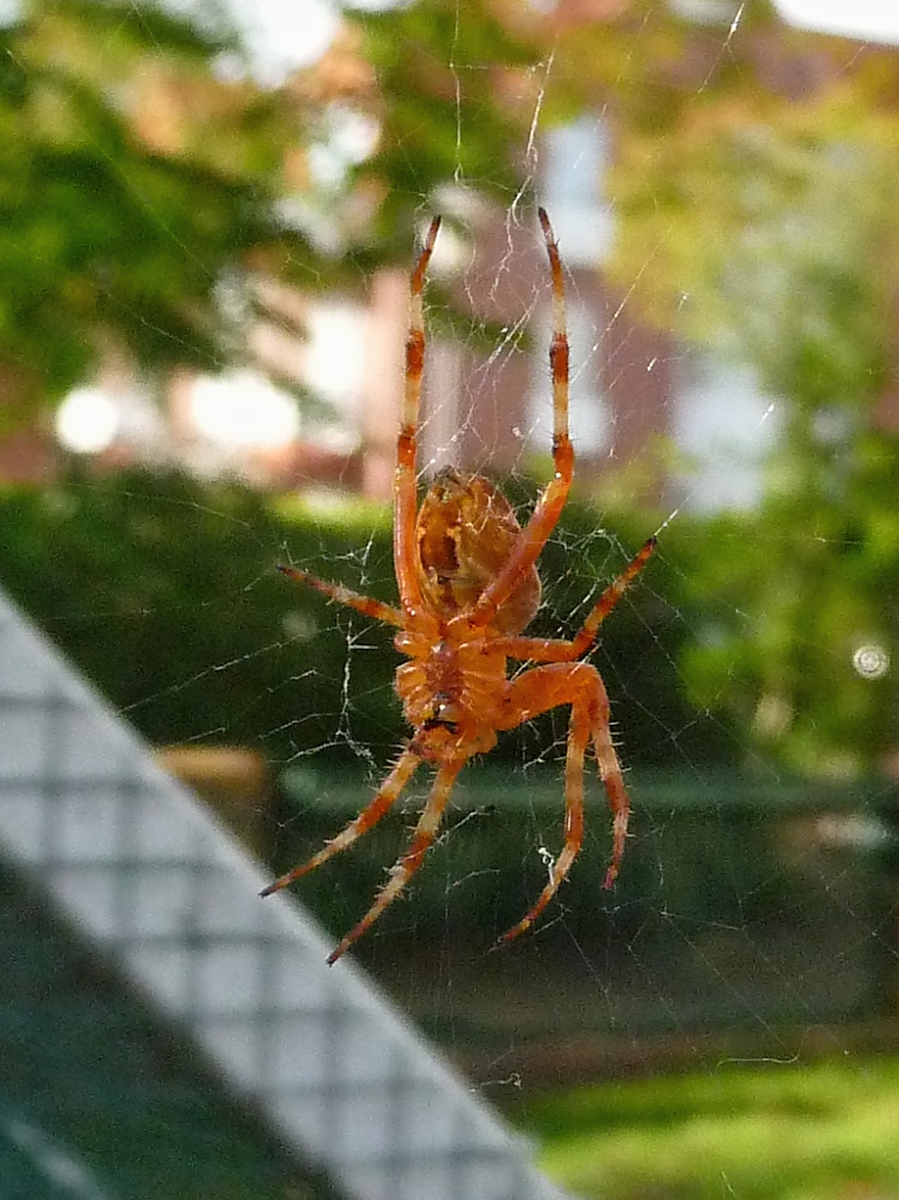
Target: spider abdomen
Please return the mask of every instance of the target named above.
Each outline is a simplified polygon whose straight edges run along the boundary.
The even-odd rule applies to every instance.
[[[521,528],[509,500],[483,476],[464,474],[449,466],[435,478],[422,502],[416,522],[417,572],[424,600],[429,610],[448,619],[473,608],[484,590],[494,581],[521,535]],[[513,635],[522,631],[534,616],[540,603],[541,585],[536,569],[531,566],[496,614],[493,625],[497,632]]]

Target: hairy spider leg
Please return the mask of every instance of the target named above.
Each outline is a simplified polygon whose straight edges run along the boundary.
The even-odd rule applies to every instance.
[[[551,270],[553,327],[549,355],[552,380],[553,408],[553,445],[554,477],[545,487],[513,550],[494,580],[482,593],[471,611],[457,618],[480,625],[489,624],[526,574],[534,565],[558,521],[571,487],[574,468],[574,455],[568,429],[569,385],[569,354],[562,269],[557,245],[546,211],[539,207],[538,214],[546,245]]]
[[[388,880],[379,892],[374,903],[362,919],[340,942],[328,958],[328,963],[332,964],[358,939],[362,936],[380,915],[401,893],[410,879],[418,870],[427,851],[434,842],[444,810],[457,777],[467,759],[461,758],[442,764],[437,773],[428,799],[422,812],[408,847],[390,870]]]
[[[427,267],[431,257],[441,221],[437,215],[432,221],[421,252],[410,278],[410,317],[405,353],[405,374],[404,397],[401,426],[397,441],[394,512],[394,570],[402,606],[409,615],[422,609],[422,595],[417,573],[414,533],[417,511],[417,485],[416,472],[417,436],[425,346],[422,295]]]
[[[425,343],[422,298],[426,269],[431,257],[441,221],[438,215],[431,223],[423,248],[411,275],[410,286],[410,324],[406,348],[405,392],[401,430],[398,438],[395,490],[394,548],[395,572],[402,602],[406,610],[421,606],[421,594],[414,566],[414,527],[417,510],[417,490],[415,472],[417,433]],[[349,606],[366,615],[398,627],[403,625],[403,617],[399,610],[374,599],[362,596],[339,584],[333,584],[291,566],[279,565],[278,569],[287,576],[318,591],[334,601]]]
[[[375,826],[390,809],[413,775],[421,760],[417,754],[410,750],[406,750],[365,809],[319,851],[303,864],[293,869],[262,890],[259,896],[266,897],[284,888],[319,867],[333,856],[346,850],[361,836]]]
[[[518,923],[503,935],[501,942],[510,941],[528,929],[553,897],[566,878],[581,846],[584,826],[584,758],[587,745],[592,740],[613,818],[613,844],[611,858],[603,886],[609,888],[617,875],[624,849],[629,813],[629,803],[617,757],[609,733],[610,706],[604,685],[596,669],[588,663],[561,663],[534,668],[512,683],[511,705],[515,714],[508,728],[520,724],[549,709],[566,704],[571,706],[565,777],[565,812],[563,848],[551,868],[548,882],[535,903]]]
[[[399,610],[376,599],[360,595],[340,584],[331,583],[291,566],[279,564],[277,569],[286,576],[321,593],[333,602],[348,606],[367,616],[397,627],[403,627],[403,615]]]
[[[643,570],[657,545],[657,538],[653,536],[647,540],[621,572],[604,590],[597,603],[585,620],[581,629],[572,641],[572,658],[578,658],[593,644],[599,627],[616,606],[626,590]]]
[[[625,591],[642,571],[656,546],[657,540],[654,536],[649,538],[616,578],[607,586],[584,622],[580,630],[572,640],[517,637],[497,640],[493,645],[505,655],[524,661],[545,662],[571,662],[581,657],[594,643],[599,626],[617,605]]]

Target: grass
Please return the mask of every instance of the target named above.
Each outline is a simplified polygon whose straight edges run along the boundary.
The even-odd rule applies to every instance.
[[[548,1174],[577,1195],[598,1200],[689,1200],[700,1197],[738,1197],[742,1200],[899,1200],[899,1059],[882,1058],[718,1068],[701,1075],[602,1084],[534,1098],[520,1108],[517,1120],[537,1136],[542,1147],[539,1161]]]

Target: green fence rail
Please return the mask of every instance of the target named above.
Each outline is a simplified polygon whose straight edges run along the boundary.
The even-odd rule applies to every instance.
[[[514,1031],[535,1036],[754,1027],[855,1021],[897,1012],[899,953],[896,937],[899,894],[899,794],[892,784],[874,779],[845,786],[764,778],[635,770],[626,776],[634,807],[625,859],[614,891],[600,889],[610,844],[610,821],[600,783],[590,781],[585,842],[571,875],[539,929],[493,954],[496,938],[521,916],[544,883],[549,862],[561,845],[564,804],[562,763],[510,772],[474,766],[461,779],[446,816],[444,834],[409,887],[409,896],[384,915],[357,953],[427,1026],[454,1044],[465,1037],[494,1043]],[[418,786],[380,826],[295,887],[299,895],[336,934],[360,917],[404,842],[428,783],[424,771]],[[356,814],[372,795],[378,776],[306,766],[284,772],[275,869],[299,862]],[[449,995],[421,980],[435,977],[453,980]],[[513,986],[518,997],[513,1012],[507,999]]]

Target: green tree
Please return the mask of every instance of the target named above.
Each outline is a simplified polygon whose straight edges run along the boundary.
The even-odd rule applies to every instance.
[[[495,149],[497,129],[505,140],[513,121],[493,99],[490,79],[473,73],[460,107],[446,62],[452,8],[419,6],[346,25],[323,61],[276,86],[256,85],[239,38],[214,9],[188,21],[153,3],[83,0],[30,1],[16,22],[0,30],[0,397],[5,424],[28,419],[90,373],[105,353],[122,350],[153,377],[180,363],[215,371],[247,354],[244,336],[252,312],[265,309],[267,292],[252,285],[262,275],[311,291],[362,278],[383,262],[408,259],[413,212],[465,161],[484,189],[512,188],[513,171]],[[459,71],[497,59],[504,63],[527,59],[498,24],[474,6],[456,46]],[[351,120],[369,120],[378,148],[348,160],[330,181],[317,178],[312,164]]]
[[[147,6],[57,0],[51,5],[35,3],[0,33],[0,394],[5,422],[25,419],[89,373],[105,350],[126,350],[140,365],[158,371],[178,361],[216,368],[240,350],[237,329],[222,318],[222,284],[240,287],[252,258],[302,262],[309,255],[304,237],[277,217],[277,201],[285,193],[285,148],[302,135],[301,112],[285,95],[218,81],[212,68],[226,52],[238,53],[234,35],[182,21]]]
[[[715,612],[683,663],[697,703],[728,712],[770,750],[801,771],[845,777],[881,766],[896,743],[895,690],[887,666],[899,653],[895,612],[899,591],[899,512],[896,505],[897,435],[882,414],[896,368],[897,231],[894,181],[899,173],[899,53],[886,49],[859,54],[857,45],[784,30],[764,4],[748,5],[713,57],[697,55],[697,35],[672,19],[654,61],[643,60],[650,87],[620,84],[621,150],[610,186],[621,230],[613,271],[651,318],[722,355],[752,364],[779,411],[781,437],[770,461],[765,499],[755,514],[721,520],[688,565],[698,594],[711,598]],[[672,49],[679,38],[681,70],[671,71]]]

